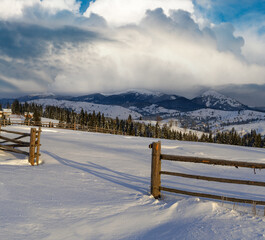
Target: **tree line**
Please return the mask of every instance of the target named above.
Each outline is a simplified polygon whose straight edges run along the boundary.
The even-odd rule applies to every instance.
[[[162,127],[158,120],[155,124],[148,123],[141,121],[134,121],[130,115],[126,120],[117,117],[114,119],[109,117],[105,117],[104,113],[96,112],[89,113],[82,109],[80,113],[77,113],[71,109],[62,108],[55,106],[46,106],[45,109],[40,105],[32,103],[27,103],[22,104],[16,99],[11,106],[13,114],[23,114],[26,112],[33,112],[33,119],[26,118],[25,121],[39,122],[41,117],[59,120],[59,122],[64,123],[74,124],[74,123],[91,128],[99,128],[106,129],[132,136],[136,136],[154,138],[161,138],[165,139],[189,141],[214,143],[245,146],[254,147],[265,147],[265,139],[253,129],[250,133],[242,135],[239,134],[234,128],[230,131],[219,132],[214,135],[211,133],[204,133],[200,136],[190,131],[186,131],[184,132],[172,130],[168,124],[163,124]]]

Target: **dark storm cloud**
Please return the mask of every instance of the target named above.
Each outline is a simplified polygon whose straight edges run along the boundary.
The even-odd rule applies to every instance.
[[[7,81],[4,80],[0,78],[0,89],[1,89],[0,91],[6,90],[5,91],[11,90],[14,91],[19,90],[16,86]],[[1,95],[1,91],[0,93]]]
[[[59,28],[54,29],[43,26],[14,22],[0,21],[0,54],[13,58],[19,58],[23,59],[40,57],[46,53],[48,44],[52,44],[56,48],[62,48],[68,43],[76,44],[84,42],[92,42],[101,38],[98,33],[91,31],[72,26],[63,26]]]
[[[217,88],[218,91],[222,92],[222,93],[234,98],[247,105],[252,106],[256,106],[265,107],[265,84],[259,84],[261,85],[255,84],[241,84],[243,85],[237,84],[239,85],[233,84],[229,84],[231,85],[228,85]]]
[[[3,59],[0,59],[0,73],[2,77],[13,79],[19,79],[24,81],[28,81],[32,79],[33,79],[40,84],[46,85],[47,83],[47,79],[43,79],[43,77],[38,74],[38,72],[44,69],[49,72],[50,76],[55,76],[57,71],[56,67],[48,66],[43,61],[35,59],[34,60],[33,62],[28,61],[24,62],[12,60],[13,61],[7,61]],[[40,69],[40,65],[41,67],[43,69]]]

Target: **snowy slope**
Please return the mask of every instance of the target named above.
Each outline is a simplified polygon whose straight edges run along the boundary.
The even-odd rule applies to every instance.
[[[217,92],[212,90],[210,90],[205,92],[200,96],[192,100],[195,102],[201,105],[203,105],[209,108],[224,110],[230,111],[233,110],[238,110],[247,109],[247,107],[236,100],[232,98],[228,97]]]
[[[133,119],[140,118],[141,114],[123,107],[118,106],[106,105],[97,104],[85,102],[78,102],[62,100],[48,99],[36,99],[38,100],[34,100],[27,102],[29,103],[33,102],[40,105],[44,106],[44,107],[49,105],[54,106],[59,106],[57,107],[72,109],[78,113],[83,109],[83,110],[89,112],[87,113],[92,113],[94,110],[97,114],[98,112],[105,113],[103,114],[107,117],[115,118],[118,117],[121,119],[127,119],[129,115],[131,115]]]
[[[149,196],[150,180],[150,156],[151,152],[148,146],[154,139],[110,135],[43,128],[41,139],[41,151],[44,164],[34,167],[29,166],[20,155],[21,164],[14,162],[10,165],[17,157],[9,153],[0,152],[0,160],[1,164],[0,173],[0,239],[34,239],[61,240],[90,239],[94,240],[103,239],[111,240],[124,239],[161,239],[165,240],[180,239],[194,240],[217,239],[265,239],[265,218],[259,216],[253,217],[250,213],[252,208],[236,205],[234,210],[219,203],[202,199],[167,193],[163,193],[163,198],[159,201]],[[245,161],[265,162],[265,149],[248,148],[232,146],[162,140],[162,153],[199,156]],[[201,182],[178,178],[162,178],[162,185],[196,191],[201,191],[228,196],[243,197],[264,200],[265,192],[263,188],[220,183]],[[264,171],[258,171],[254,175],[252,170],[213,166],[203,167],[199,164],[182,164],[167,162],[162,168],[184,172],[251,180],[264,181]],[[13,130],[28,131],[28,127],[8,127]],[[263,213],[263,208],[258,208],[259,214]]]
[[[226,111],[211,109],[202,109],[190,112],[183,114],[183,115],[196,119],[202,120],[205,121],[209,121],[209,123],[214,125],[217,124],[224,124],[241,123],[254,121],[261,120],[265,120],[265,113],[261,112],[253,111],[249,110],[235,111]]]
[[[156,104],[152,104],[152,105],[141,108],[135,107],[133,106],[128,108],[131,110],[138,112],[143,115],[148,116],[156,115],[160,115],[164,117],[169,116],[176,116],[180,115],[180,111],[172,109],[167,109]]]
[[[225,130],[231,130],[233,128],[239,133],[242,135],[246,134],[251,132],[251,130],[256,130],[257,133],[263,135],[261,136],[265,136],[265,121],[259,121],[257,122],[248,124],[234,125],[227,126],[222,129]]]

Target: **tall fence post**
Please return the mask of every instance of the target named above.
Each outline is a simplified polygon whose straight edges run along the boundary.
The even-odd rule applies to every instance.
[[[36,159],[36,164],[39,165],[40,150],[40,140],[41,128],[40,126],[37,132],[37,144]]]
[[[152,148],[152,154],[151,173],[151,196],[152,194],[155,199],[158,199],[161,195],[160,191],[161,179],[160,173],[161,169],[161,143],[160,141],[158,142],[154,142],[148,147]]]
[[[36,128],[31,128],[30,141],[29,156],[29,161],[32,166],[34,165],[35,152],[36,140]]]

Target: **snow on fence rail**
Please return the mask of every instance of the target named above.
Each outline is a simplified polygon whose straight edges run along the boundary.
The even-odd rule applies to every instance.
[[[0,126],[0,139],[5,140],[1,142],[0,143],[0,150],[13,152],[21,154],[28,156],[28,160],[29,162],[32,166],[36,164],[37,166],[39,163],[40,149],[41,143],[40,145],[40,140],[41,128],[37,129],[32,127],[30,133],[26,133],[14,131],[7,130],[2,128],[1,123]],[[11,134],[20,135],[20,136],[13,138],[2,136],[2,132],[7,134]],[[25,137],[30,137],[30,141],[29,142],[23,141],[20,140],[23,138],[27,138]],[[21,150],[16,148],[28,148],[28,151]]]
[[[148,146],[152,149],[152,154],[151,177],[151,193],[156,199],[161,197],[161,191],[166,191],[181,194],[201,197],[215,199],[225,201],[237,202],[253,204],[261,205],[265,205],[265,201],[259,201],[246,199],[227,197],[209,194],[194,192],[186,191],[177,189],[169,188],[161,186],[161,175],[168,175],[196,179],[211,181],[228,183],[250,185],[265,187],[265,182],[250,181],[242,180],[219,178],[202,176],[180,173],[164,171],[161,170],[161,161],[163,160],[185,162],[197,163],[214,165],[229,166],[249,168],[256,169],[265,169],[265,164],[259,163],[243,162],[239,161],[217,160],[219,159],[202,158],[185,156],[181,156],[161,154],[161,141],[157,142],[154,142]]]

